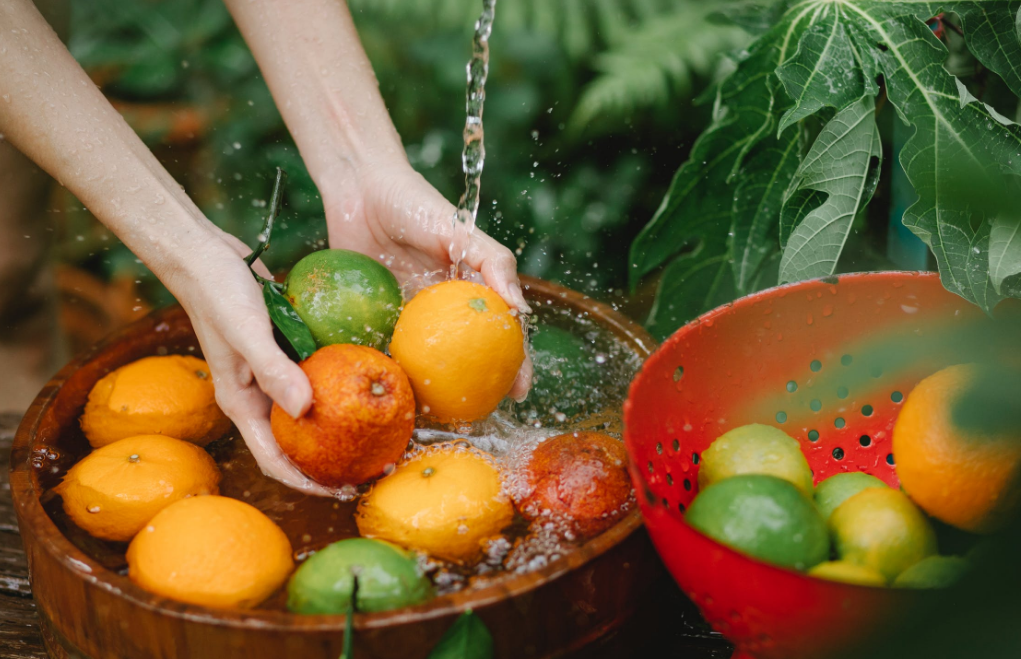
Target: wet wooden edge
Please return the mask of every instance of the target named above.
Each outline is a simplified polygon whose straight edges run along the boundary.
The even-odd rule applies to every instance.
[[[11,453],[11,492],[23,535],[31,534],[42,548],[66,568],[81,578],[107,590],[142,608],[176,618],[218,626],[296,631],[343,631],[347,617],[341,615],[303,615],[278,611],[217,609],[183,603],[156,596],[140,588],[128,579],[102,566],[75,546],[59,531],[40,504],[41,489],[30,459],[33,443],[46,410],[54,401],[64,383],[82,366],[112,345],[155,329],[157,325],[185,314],[178,305],[157,311],[111,335],[66,365],[43,389],[28,409],[17,431]],[[421,605],[395,611],[356,615],[355,628],[376,629],[436,619],[525,594],[582,566],[628,539],[643,523],[637,504],[620,522],[610,529],[541,569],[477,589],[470,589],[439,597]],[[521,281],[527,300],[587,314],[593,321],[610,330],[645,360],[657,346],[654,339],[639,325],[608,306],[580,293],[537,278],[522,276]]]

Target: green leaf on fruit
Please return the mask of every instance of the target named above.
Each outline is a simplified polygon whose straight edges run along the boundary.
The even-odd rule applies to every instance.
[[[263,296],[272,322],[290,344],[301,360],[308,359],[316,349],[316,344],[309,329],[299,316],[289,301],[277,288],[274,282],[264,280],[263,287]]]
[[[462,614],[447,631],[429,655],[427,659],[492,659],[494,650],[493,638],[483,622],[470,610]]]

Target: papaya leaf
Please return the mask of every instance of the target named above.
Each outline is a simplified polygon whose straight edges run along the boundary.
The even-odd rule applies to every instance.
[[[802,216],[807,207],[803,202],[803,196],[798,196],[790,209],[785,205],[781,215],[782,225],[795,227],[786,244],[780,266],[779,281],[784,283],[832,275],[849,234],[854,218],[871,197],[877,184],[881,154],[880,134],[874,120],[875,106],[872,96],[865,96],[836,115],[823,129],[796,173],[785,198],[790,199],[800,192],[811,191],[825,194],[825,201]]]
[[[1021,274],[1021,218],[1014,216],[1000,216],[993,218],[990,233],[989,255],[990,259],[990,276],[994,287],[997,292],[1003,294],[1003,282],[1010,277]]]
[[[796,54],[777,68],[776,74],[794,101],[794,105],[781,118],[778,130],[781,134],[793,124],[817,112],[824,107],[833,107],[840,111],[865,95],[876,96],[879,87],[872,76],[866,77],[862,65],[855,65],[863,59],[844,24],[848,21],[845,12],[839,2],[826,6],[801,39]]]
[[[981,173],[988,178],[1021,173],[1021,129],[965,93],[958,81],[943,66],[947,50],[917,14],[906,14],[906,4],[866,1],[844,5],[859,16],[863,33],[874,45],[887,84],[888,96],[903,120],[915,129],[901,151],[900,159],[909,180],[920,199],[905,211],[903,223],[931,247],[936,257],[945,287],[989,311],[1001,300],[989,277],[989,223],[977,217],[969,203],[955,192],[961,170]],[[958,11],[976,3],[955,3]],[[991,2],[984,5],[1008,4]]]
[[[800,35],[810,24],[815,7],[799,6],[788,11],[778,24],[754,43],[735,71],[719,85],[712,124],[697,140],[688,159],[680,168],[654,217],[632,244],[630,273],[632,286],[651,271],[663,265],[685,250],[701,244],[704,257],[716,256],[725,251],[733,207],[733,182],[739,175],[746,156],[761,141],[775,129],[774,106],[777,94],[783,91],[772,72],[795,48]],[[780,102],[786,104],[786,97],[781,97]]]
[[[1012,91],[1017,95],[1021,95],[1021,46],[1017,26],[1017,17],[1021,15],[1021,0],[1014,0],[1007,2],[980,2],[974,1],[950,3],[946,7],[957,13],[961,19],[966,42],[970,50],[982,64],[999,75]]]
[[[289,301],[278,289],[274,282],[263,280],[263,295],[271,320],[290,344],[301,360],[308,359],[316,349],[316,344],[308,327],[298,315]]]
[[[493,638],[483,622],[470,610],[460,615],[429,654],[427,659],[492,659],[494,651]]]

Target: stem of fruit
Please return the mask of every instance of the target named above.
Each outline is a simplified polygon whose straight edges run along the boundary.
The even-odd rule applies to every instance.
[[[245,258],[246,263],[250,268],[255,262],[269,247],[274,223],[280,211],[281,199],[281,194],[285,173],[280,167],[276,167],[276,176],[270,203],[270,210],[265,222],[264,226],[258,237],[259,243],[250,255]],[[255,276],[261,281],[266,281],[257,275]]]
[[[356,602],[359,586],[358,578],[357,574],[353,574],[353,583],[351,596],[346,617],[343,651],[340,659],[353,659],[353,650],[354,628],[353,621],[357,606]]]

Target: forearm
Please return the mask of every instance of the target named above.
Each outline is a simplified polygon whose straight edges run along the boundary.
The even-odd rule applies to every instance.
[[[0,9],[0,134],[71,191],[168,285],[184,262],[183,256],[205,245],[213,228],[87,76],[29,0],[3,0]]]
[[[225,0],[256,59],[287,125],[314,180],[323,188],[323,180],[336,179],[336,172],[360,166],[406,160],[402,145],[378,90],[378,85],[370,63],[362,47],[346,3],[342,0]]]

